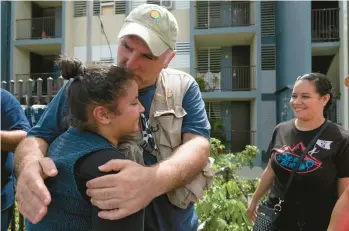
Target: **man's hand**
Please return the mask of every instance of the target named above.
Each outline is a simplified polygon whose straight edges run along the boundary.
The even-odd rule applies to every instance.
[[[43,158],[39,160],[34,160],[26,164],[26,165],[21,172],[18,181],[16,191],[16,199],[18,203],[20,213],[32,223],[35,224],[39,222],[47,213],[47,207],[51,201],[51,197],[49,192],[44,183],[44,179],[48,177],[53,177],[57,175],[57,170],[55,165],[50,158]]]
[[[161,189],[156,184],[156,168],[150,167],[145,167],[129,160],[112,160],[99,167],[100,171],[105,172],[117,171],[118,173],[100,177],[90,180],[87,184],[88,189],[86,194],[91,197],[92,204],[103,210],[110,210],[108,211],[102,211],[97,215],[104,219],[114,220],[123,218],[136,212],[147,206],[155,197],[162,194]]]

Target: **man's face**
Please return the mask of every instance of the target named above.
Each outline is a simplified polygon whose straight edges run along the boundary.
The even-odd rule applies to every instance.
[[[167,51],[163,54],[158,57],[154,56],[144,41],[140,38],[136,36],[125,36],[120,39],[120,45],[118,46],[117,57],[117,65],[121,67],[125,67],[133,72],[133,75],[135,75],[135,79],[140,89],[148,87],[155,83],[162,69],[167,67],[169,63],[175,55],[175,52]]]

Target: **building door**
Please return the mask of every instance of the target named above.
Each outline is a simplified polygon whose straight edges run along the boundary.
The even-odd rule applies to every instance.
[[[233,101],[231,105],[231,130],[232,128],[231,137],[231,150],[234,154],[234,152],[239,152],[243,150],[244,150],[246,145],[250,144],[251,138],[250,140],[251,135],[250,128],[250,102],[246,101]]]
[[[232,49],[232,67],[233,65],[232,72],[232,89],[233,91],[242,90],[248,90],[250,89],[251,81],[250,60],[250,46],[233,46]]]

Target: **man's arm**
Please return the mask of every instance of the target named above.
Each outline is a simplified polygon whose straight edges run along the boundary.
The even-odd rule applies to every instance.
[[[16,148],[20,142],[26,135],[30,128],[29,122],[20,104],[14,96],[9,92],[1,88],[1,129],[0,133],[1,141],[1,150],[3,151],[14,152]]]
[[[156,196],[166,193],[176,188],[182,187],[192,181],[201,171],[207,163],[210,151],[210,143],[206,138],[199,135],[189,133],[185,133],[183,136],[183,143],[173,154],[170,158],[165,161],[159,163],[153,167],[155,171],[156,175],[155,180],[157,187],[154,188]]]
[[[187,114],[184,118],[182,128],[183,143],[173,154],[167,161],[160,162],[156,167],[157,181],[155,188],[160,190],[156,193],[160,195],[162,194],[173,190],[173,189],[182,187],[190,182],[200,173],[207,163],[210,152],[210,126],[205,109],[205,105],[198,84],[194,81],[186,93],[183,100],[183,107]]]
[[[107,219],[119,219],[129,215],[145,207],[151,200],[160,195],[185,185],[196,177],[200,173],[207,163],[210,150],[209,135],[210,137],[210,125],[207,119],[205,108],[198,85],[195,82],[188,90],[183,101],[183,107],[188,114],[184,117],[182,129],[183,142],[169,158],[157,164],[150,167],[145,167],[131,161],[125,160],[113,160],[100,167],[100,170],[104,172],[115,171],[120,171],[119,173],[94,179],[88,182],[88,188],[87,193],[92,199],[92,203],[101,209],[108,210],[99,212],[100,217]]]
[[[21,214],[35,224],[41,220],[47,212],[47,207],[51,200],[50,194],[45,185],[43,180],[48,177],[52,177],[57,174],[57,170],[52,160],[48,158],[44,158],[47,152],[48,146],[52,141],[64,131],[64,124],[62,124],[66,109],[66,89],[69,84],[67,83],[58,93],[50,103],[38,122],[36,126],[31,129],[28,133],[28,137],[23,140],[17,148],[15,154],[15,169],[18,176],[18,179],[16,191],[16,196]]]
[[[14,130],[10,131],[0,131],[1,143],[1,149],[5,151],[12,152],[14,152],[16,148],[20,142],[27,134],[27,132],[22,130]]]
[[[329,224],[328,231],[349,231],[349,188],[348,186],[337,202],[332,213],[331,219]]]

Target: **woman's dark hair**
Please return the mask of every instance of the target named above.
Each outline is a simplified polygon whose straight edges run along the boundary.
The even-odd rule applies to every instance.
[[[131,83],[132,78],[131,74],[124,69],[113,65],[93,65],[89,67],[85,67],[81,61],[77,59],[64,56],[60,56],[56,63],[61,69],[62,77],[67,80],[72,78],[74,79],[67,90],[68,94],[68,109],[69,113],[66,119],[67,125],[83,130],[95,130],[95,124],[87,124],[91,106],[103,105],[112,111],[116,111],[115,99],[116,99],[125,94],[125,86]]]
[[[332,84],[330,81],[327,77],[327,76],[321,73],[309,73],[298,77],[296,81],[303,80],[307,80],[313,82],[317,92],[320,96],[325,96],[323,95],[329,94],[330,98],[324,108],[323,115],[326,119],[328,116],[328,114],[334,99],[333,88]]]

